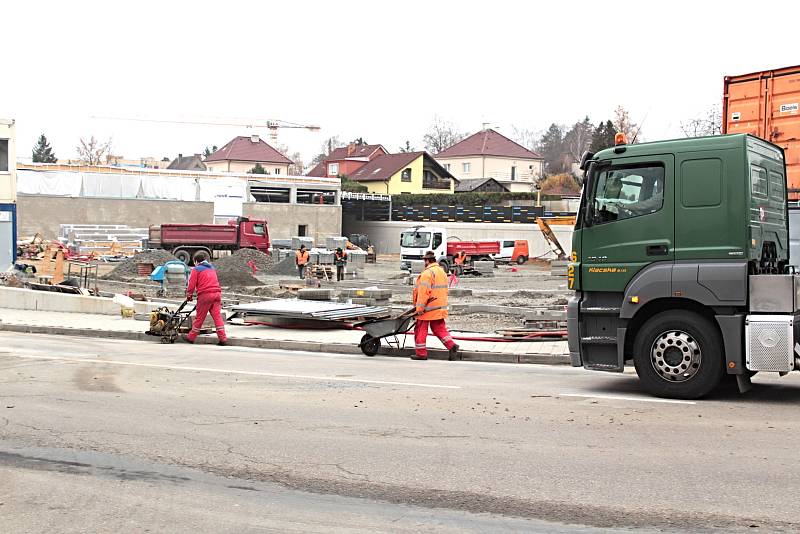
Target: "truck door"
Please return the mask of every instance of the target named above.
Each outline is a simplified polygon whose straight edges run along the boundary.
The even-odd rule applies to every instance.
[[[625,158],[602,162],[595,166],[592,172],[586,219],[583,223],[580,256],[581,289],[586,292],[624,292],[629,281],[638,271],[649,264],[674,260],[674,157],[668,154],[643,157]]]

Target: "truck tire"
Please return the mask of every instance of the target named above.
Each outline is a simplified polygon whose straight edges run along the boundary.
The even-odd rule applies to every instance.
[[[449,265],[447,261],[443,259],[439,261],[439,264],[441,267],[445,272],[445,273],[449,273]]]
[[[672,310],[660,313],[652,317],[641,327],[634,341],[633,352],[634,365],[643,387],[648,393],[660,397],[684,399],[697,399],[709,394],[718,386],[724,374],[723,344],[718,328],[710,320],[694,312],[683,310]]]
[[[204,249],[198,249],[193,253],[192,258],[193,264],[197,265],[201,263],[206,260],[210,260],[210,254],[208,250]]]
[[[521,255],[517,257],[516,263],[519,265],[521,265],[525,264],[528,260],[527,256]]]
[[[185,249],[179,249],[174,251],[173,255],[174,255],[176,259],[182,262],[188,266],[191,260],[191,255],[189,251]]]

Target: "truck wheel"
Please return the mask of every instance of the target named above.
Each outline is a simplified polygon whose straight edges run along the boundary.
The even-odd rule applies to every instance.
[[[696,399],[707,395],[717,387],[724,374],[722,347],[722,339],[716,326],[706,318],[694,312],[673,310],[660,313],[650,319],[642,326],[635,339],[633,357],[636,371],[644,388],[648,393],[661,397],[685,399]]]
[[[443,270],[447,273],[449,272],[449,266],[447,261],[445,260],[441,260],[439,263],[439,264]]]
[[[517,264],[521,265],[525,264],[528,260],[524,255],[519,255],[516,261]]]
[[[188,250],[180,249],[174,252],[175,258],[180,261],[187,265],[188,265],[191,260],[191,256]]]
[[[194,252],[192,259],[195,265],[199,264],[206,260],[210,260],[210,256],[207,250],[200,249]]]
[[[363,353],[368,356],[374,356],[378,353],[380,346],[380,339],[372,337],[370,334],[365,334],[362,338],[360,343],[360,347]]]

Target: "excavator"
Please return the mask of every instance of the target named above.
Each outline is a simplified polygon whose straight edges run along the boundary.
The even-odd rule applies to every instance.
[[[567,255],[549,224],[541,217],[537,217],[536,222],[545,239],[549,245],[551,249],[556,255],[558,260],[567,260]]]

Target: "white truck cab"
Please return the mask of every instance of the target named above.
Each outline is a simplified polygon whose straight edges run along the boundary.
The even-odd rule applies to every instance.
[[[421,260],[424,254],[428,251],[432,250],[435,254],[438,261],[447,261],[447,232],[445,228],[432,226],[418,226],[403,231],[401,234],[400,250],[401,254],[401,270],[410,270],[410,264],[411,260]]]

